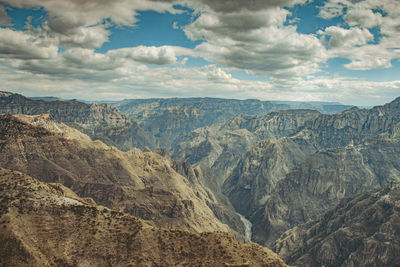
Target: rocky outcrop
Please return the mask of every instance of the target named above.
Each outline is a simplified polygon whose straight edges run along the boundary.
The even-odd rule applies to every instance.
[[[106,104],[86,104],[75,100],[65,101],[52,101],[36,100],[30,99],[18,94],[4,93],[0,97],[0,114],[17,114],[36,115],[46,113],[50,114],[57,120],[65,123],[69,126],[75,128],[88,135],[94,140],[98,139],[109,145],[115,146],[122,150],[128,150],[134,147],[144,148],[145,146],[154,147],[154,140],[151,135],[145,132],[139,125],[123,115],[120,114],[116,108]]]
[[[114,104],[121,112],[140,124],[146,131],[150,132],[156,137],[159,146],[173,148],[175,141],[186,134],[198,128],[212,125],[218,123],[222,123],[235,116],[240,114],[255,115],[266,114],[273,111],[293,109],[311,109],[326,113],[336,113],[351,108],[350,106],[328,103],[279,102],[270,101],[248,100],[221,99],[215,98],[189,98],[183,99],[172,98],[168,99],[149,99],[125,100]]]
[[[125,211],[145,219],[150,220],[156,225],[161,227],[186,229],[194,232],[213,231],[234,231],[218,219],[210,207],[220,205],[214,194],[199,180],[194,180],[188,175],[189,179],[175,171],[176,163],[155,153],[135,150],[127,152],[122,152],[99,141],[94,142],[75,138],[69,138],[56,132],[51,132],[50,122],[43,126],[47,128],[31,125],[30,121],[37,122],[42,115],[26,120],[21,120],[11,115],[0,115],[0,166],[6,168],[20,171],[39,178],[45,182],[55,182],[60,183],[70,188],[81,197],[90,197],[97,203],[115,209]],[[69,127],[64,124],[61,128]]]
[[[170,230],[153,227],[143,221],[124,213],[91,204],[77,196],[68,189],[59,184],[46,184],[22,173],[0,168],[0,266],[7,266],[261,266],[280,267],[286,266],[278,256],[269,250],[250,243],[242,245],[236,242],[230,234],[220,232],[196,234],[180,230]]]
[[[400,211],[400,184],[392,183],[385,187],[366,192],[351,198],[343,199],[335,208],[324,214],[321,218],[296,227],[286,232],[276,241],[274,248],[290,265],[301,266],[342,266],[396,266],[400,261]]]

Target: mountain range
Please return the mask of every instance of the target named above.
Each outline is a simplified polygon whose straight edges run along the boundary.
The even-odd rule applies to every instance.
[[[11,245],[0,252],[7,264],[66,265],[99,264],[147,266],[284,266],[284,262],[267,249],[251,243],[239,244],[250,240],[273,250],[289,264],[299,266],[392,266],[399,263],[400,247],[398,243],[399,216],[400,148],[400,97],[382,106],[364,109],[333,103],[308,103],[204,98],[127,100],[111,103],[89,104],[74,100],[62,100],[54,98],[29,98],[16,94],[0,92],[0,161],[2,189],[3,229],[1,242]],[[73,245],[61,251],[56,241],[65,236],[58,228],[63,217],[68,218],[62,226],[77,235],[62,241]],[[37,207],[45,207],[41,215],[50,222],[45,232],[37,227],[39,213]],[[115,251],[125,251],[117,256],[101,246],[99,237],[108,241]],[[83,248],[90,245],[100,248],[80,255],[73,247]],[[51,241],[30,242],[38,234]],[[76,245],[78,234],[84,236],[85,244]],[[108,223],[105,213],[116,214]],[[22,184],[25,194],[13,189]],[[25,233],[22,224],[29,225],[30,234]],[[143,244],[147,235],[150,244]],[[162,263],[160,254],[168,260]],[[152,252],[150,245],[159,248]],[[99,232],[92,232],[94,224]],[[137,250],[133,253],[132,243]],[[79,232],[75,225],[81,225]]]

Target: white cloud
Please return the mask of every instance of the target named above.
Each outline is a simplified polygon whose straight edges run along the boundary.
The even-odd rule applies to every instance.
[[[74,47],[75,46],[85,48],[101,48],[104,43],[108,41],[108,37],[110,32],[103,27],[105,26],[93,26],[91,27],[83,27],[75,28],[67,34],[61,34],[57,36],[61,45]]]
[[[86,48],[98,48],[108,41],[108,37],[110,33],[106,28],[109,24],[108,20],[112,23],[121,26],[133,26],[137,21],[137,10],[154,10],[160,12],[168,11],[173,13],[182,12],[173,8],[172,3],[162,2],[156,2],[148,0],[139,0],[135,1],[125,0],[106,1],[100,0],[48,0],[44,1],[40,0],[26,0],[22,1],[6,0],[1,1],[6,5],[21,8],[44,8],[47,13],[48,19],[44,24],[41,34],[58,41],[60,45],[81,47]],[[0,8],[0,18],[4,17],[4,13]]]
[[[373,41],[374,37],[369,31],[368,29],[353,28],[347,29],[335,26],[330,26],[323,31],[319,31],[318,34],[326,35],[330,36],[329,46],[332,48],[336,48],[351,47],[365,44],[370,41]]]
[[[237,13],[226,13],[204,12],[194,22],[183,29],[190,40],[205,40],[194,49],[197,54],[209,61],[239,69],[245,69],[261,74],[266,74],[272,76],[302,76],[318,70],[318,63],[325,61],[325,50],[318,39],[314,36],[297,33],[295,26],[283,26],[289,12],[281,8],[272,8],[267,10],[255,11],[241,11]]]
[[[74,72],[98,77],[108,75],[110,79],[91,79],[73,78],[61,77],[56,74],[38,76],[29,72],[11,72],[0,65],[0,84],[8,90],[25,94],[29,96],[46,95],[54,95],[66,98],[75,98],[93,100],[110,99],[162,97],[169,97],[174,96],[179,97],[206,96],[236,98],[244,99],[257,98],[266,100],[331,101],[338,101],[349,104],[370,105],[382,104],[388,102],[397,97],[400,90],[400,80],[389,82],[373,82],[355,79],[337,77],[333,78],[325,77],[314,77],[307,79],[299,78],[293,81],[274,79],[268,82],[245,80],[239,81],[230,75],[226,69],[219,68],[214,65],[192,68],[179,67],[169,68],[165,67],[149,68],[144,65],[137,66],[134,62],[127,62],[125,66],[112,70],[98,70],[93,73],[93,69],[84,70],[75,68]],[[72,67],[68,71],[73,71]]]
[[[138,47],[123,48],[110,51],[106,54],[114,58],[123,58],[132,60],[146,64],[154,64],[158,65],[175,64],[177,61],[177,56],[188,55],[192,55],[192,50],[180,47],[169,46],[155,47],[138,46]]]
[[[18,31],[13,30],[6,28],[0,28],[0,57],[7,58],[31,59],[44,58],[51,58],[56,56],[58,49],[57,45],[50,40],[29,33]]]
[[[211,9],[216,12],[225,13],[233,13],[243,11],[256,11],[269,9],[277,7],[292,6],[298,4],[307,2],[307,0],[267,0],[269,1],[261,0],[253,0],[249,1],[237,0],[223,1],[207,0],[203,0],[197,1],[194,0],[190,1],[184,1],[191,3],[201,2]]]
[[[335,0],[331,0],[326,2],[325,3],[322,7],[321,7],[319,12],[319,16],[325,19],[331,19],[343,15],[345,6],[348,5],[349,1]]]
[[[331,37],[329,44],[331,48],[328,52],[329,57],[341,57],[350,59],[352,62],[345,65],[346,68],[358,70],[369,70],[377,68],[388,68],[392,66],[391,61],[400,57],[398,49],[400,41],[400,26],[399,22],[400,12],[400,7],[396,1],[388,0],[372,0],[350,1],[328,0],[321,9],[322,14],[328,14],[330,9],[336,6],[342,11],[338,12],[331,12],[332,17],[328,15],[324,18],[330,18],[344,14],[343,18],[350,28],[346,29],[335,26],[329,27],[323,31],[318,32],[324,36],[330,35]],[[376,40],[371,34],[367,29],[377,27],[379,33]],[[373,44],[368,42],[373,41]]]
[[[254,0],[250,1],[172,0],[117,0],[113,1],[93,0],[26,0],[22,1],[0,0],[9,5],[26,8],[41,7],[48,12],[48,21],[39,28],[31,28],[23,32],[0,27],[0,83],[4,89],[34,95],[55,95],[67,98],[100,99],[117,99],[132,97],[204,96],[293,100],[326,100],[358,103],[362,97],[368,101],[360,104],[384,103],[397,96],[400,89],[400,81],[378,83],[340,78],[312,77],[308,79],[303,78],[320,70],[320,65],[330,57],[343,57],[351,60],[347,68],[361,70],[390,67],[392,60],[400,57],[399,5],[391,0],[340,1],[330,0],[320,9],[320,16],[329,19],[342,14],[350,29],[332,25],[319,33],[330,41],[327,47],[314,34],[300,34],[294,25],[285,25],[290,12],[282,7],[305,2],[292,0],[274,1]],[[194,50],[172,46],[152,47],[140,46],[111,50],[104,54],[96,53],[94,49],[100,47],[109,40],[110,33],[107,29],[110,24],[133,26],[137,21],[137,10],[155,10],[159,12],[182,12],[173,8],[173,4],[178,2],[195,9],[195,20],[182,28],[189,39],[203,41]],[[228,72],[237,68],[252,73],[268,75],[269,82],[236,79]],[[200,57],[217,64],[201,67],[186,67],[187,57]],[[370,27],[379,27],[382,36],[377,44],[371,44],[374,38],[370,31]],[[4,9],[0,8],[0,20],[8,21]],[[63,52],[57,53],[59,48],[63,48]],[[185,57],[179,62],[178,57]],[[381,9],[384,16],[377,11]]]
[[[207,79],[214,82],[219,83],[239,83],[240,81],[238,80],[233,78],[232,75],[226,72],[221,68],[216,67],[215,65],[211,65],[206,68],[207,74]]]
[[[374,13],[371,9],[367,9],[359,7],[357,7],[347,11],[346,15],[344,17],[345,21],[351,26],[359,26],[368,28],[372,28],[377,26],[381,24],[382,22],[382,16],[380,13],[376,12]]]

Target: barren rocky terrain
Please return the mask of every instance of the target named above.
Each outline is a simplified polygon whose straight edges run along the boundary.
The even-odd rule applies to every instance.
[[[124,213],[93,204],[90,200],[80,198],[70,190],[60,184],[44,183],[23,173],[0,168],[0,266],[7,266],[172,266],[264,266],[277,267],[286,266],[280,258],[271,251],[256,244],[239,244],[229,233],[215,232],[204,232],[199,235],[181,230],[171,230],[154,227],[143,221]]]

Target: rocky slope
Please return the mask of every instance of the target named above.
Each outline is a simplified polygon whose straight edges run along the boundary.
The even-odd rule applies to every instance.
[[[228,223],[239,232],[244,232],[244,226],[239,217],[233,210],[225,207],[204,183],[204,175],[195,172],[189,164],[182,167],[182,163],[172,161],[158,154],[150,152],[144,153],[137,149],[127,152],[122,152],[99,141],[93,142],[74,137],[70,138],[50,130],[69,127],[63,124],[56,127],[47,120],[46,116],[23,116],[22,120],[10,115],[0,115],[0,167],[21,171],[47,182],[58,182],[70,188],[80,196],[93,198],[96,203],[127,212],[135,216],[152,221],[155,225],[167,228],[179,228],[197,232],[218,230],[234,232],[223,221]],[[44,120],[42,126],[38,126],[40,119]],[[229,217],[230,221],[222,218]],[[194,175],[185,175],[192,172]],[[221,221],[216,216],[220,217]]]
[[[286,177],[292,168],[304,161],[303,160],[317,151],[313,144],[302,138],[290,137],[279,138],[259,142],[247,152],[239,162],[223,186],[223,191],[238,212],[249,218],[261,208],[263,207],[273,191],[277,182]]]
[[[342,198],[351,196],[371,189],[377,186],[382,186],[393,181],[400,181],[400,162],[398,156],[400,152],[400,139],[379,136],[357,146],[351,145],[345,147],[320,151],[314,154],[287,174],[285,178],[279,181],[270,197],[266,202],[263,212],[253,219],[253,223],[258,226],[253,229],[257,234],[258,242],[270,245],[284,231],[294,226],[319,217],[328,209],[333,208]]]
[[[174,158],[183,161],[187,161],[195,165],[207,166],[213,170],[218,177],[221,185],[236,166],[241,157],[254,145],[259,141],[267,139],[276,139],[282,137],[291,135],[299,131],[307,121],[319,115],[319,112],[310,110],[289,110],[285,111],[272,112],[266,115],[253,116],[247,115],[240,115],[233,118],[224,123],[197,129],[180,139],[176,144],[172,151]]]
[[[163,99],[125,100],[114,104],[121,112],[140,124],[145,130],[151,132],[157,139],[158,145],[169,148],[173,148],[176,140],[193,130],[198,128],[212,125],[218,123],[223,123],[234,116],[242,114],[254,115],[265,114],[273,111],[293,109],[312,109],[327,113],[337,113],[352,107],[338,104],[326,103],[281,102],[252,100],[243,100],[208,98],[188,98],[184,99],[172,98],[170,99]]]
[[[303,210],[299,205],[304,205],[310,193],[296,187],[283,188],[288,184],[280,185],[283,189],[279,188],[276,190],[285,190],[285,195],[290,195],[292,190],[295,196],[300,189],[302,195],[287,205],[273,202],[285,197],[270,194],[275,191],[275,185],[297,166],[311,156],[310,160],[323,164],[330,161],[322,151],[332,148],[354,147],[358,144],[365,145],[365,141],[383,132],[392,132],[392,138],[396,135],[395,129],[400,121],[400,98],[388,104],[367,110],[355,109],[332,115],[321,114],[311,118],[303,123],[295,134],[275,140],[262,141],[248,151],[237,164],[223,186],[225,192],[236,209],[252,221],[253,227],[254,240],[263,243],[271,233],[275,233],[272,240],[278,236],[280,232],[278,225],[286,225],[283,229],[287,229],[298,223],[302,223],[310,217],[288,219],[292,215],[287,214],[283,217],[284,213],[290,213],[296,209]],[[358,158],[352,154],[344,159],[350,165],[358,164]],[[330,171],[334,171],[341,166],[332,165]],[[274,203],[268,207],[264,207],[267,200]],[[307,213],[312,213],[312,207],[308,206]],[[269,218],[268,212],[272,214],[277,218]],[[323,179],[323,174],[315,180],[324,183],[317,179]],[[318,168],[318,166],[311,165],[307,168]],[[391,170],[393,166],[383,165]],[[354,192],[350,190],[348,194],[356,193],[361,191]],[[316,196],[315,201],[319,198],[324,196]],[[295,178],[301,174],[293,174]],[[360,168],[366,168],[361,163]],[[275,215],[276,211],[282,215]],[[394,159],[398,158],[393,153]],[[355,181],[360,178],[354,177]],[[271,226],[271,230],[266,229]]]
[[[139,125],[123,115],[120,114],[116,108],[106,104],[86,104],[75,100],[65,101],[52,101],[36,100],[30,99],[18,94],[3,92],[0,96],[0,114],[19,114],[36,115],[46,113],[51,114],[54,118],[71,126],[88,135],[94,140],[98,139],[109,145],[115,146],[122,150],[128,150],[134,147],[144,148],[146,146],[155,147],[154,139],[151,135],[145,132]]]
[[[275,244],[274,248],[289,264],[299,266],[368,266],[397,266],[400,262],[400,183],[394,183],[384,187],[363,193],[351,198],[343,199],[338,206],[326,213],[321,218],[296,227],[284,233]]]
[[[88,200],[79,198],[70,190],[59,184],[46,184],[22,173],[0,168],[0,266],[7,266],[261,266],[275,267],[286,266],[279,257],[267,249],[251,243],[240,245],[228,233],[209,233],[195,234],[179,230],[170,230],[153,227],[143,221],[129,215],[92,204]]]

